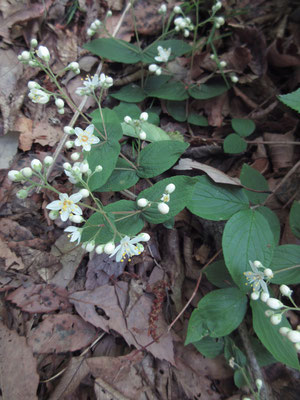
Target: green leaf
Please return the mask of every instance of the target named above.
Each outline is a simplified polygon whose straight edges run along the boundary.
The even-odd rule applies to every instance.
[[[123,87],[118,91],[113,93],[110,93],[110,96],[117,99],[121,101],[132,103],[137,103],[143,101],[147,96],[142,88],[135,84],[132,83],[128,85]]]
[[[276,363],[276,360],[272,355],[258,339],[252,336],[250,338],[251,345],[254,352],[259,365],[261,367],[267,366],[271,364]]]
[[[152,97],[169,100],[173,100],[177,101],[184,100],[188,98],[188,94],[183,83],[178,81],[170,81],[155,89],[149,90],[147,90],[147,94]]]
[[[149,45],[148,47],[143,50],[142,55],[142,61],[145,63],[156,63],[156,61],[154,57],[158,55],[157,47],[160,46],[164,48],[164,49],[168,49],[171,48],[171,54],[169,60],[173,60],[176,57],[182,56],[182,55],[192,51],[192,49],[190,45],[185,42],[181,40],[174,39],[171,39],[167,40],[161,40]]]
[[[129,116],[133,119],[139,119],[141,112],[140,108],[137,105],[124,102],[119,102],[121,103],[117,106],[113,108],[113,109],[118,117],[120,123],[123,123],[124,121],[125,116]],[[92,115],[94,114],[93,112]]]
[[[150,178],[156,176],[169,169],[173,165],[174,165],[183,152],[184,152],[189,145],[186,143],[175,141],[168,141],[166,140],[152,143],[148,145],[140,152],[139,163],[137,174],[143,178]]]
[[[226,288],[212,291],[202,298],[198,304],[197,308],[192,312],[193,322],[190,327],[191,319],[188,326],[187,336],[185,344],[191,343],[190,329],[192,332],[192,338],[195,339],[195,330],[194,323],[201,319],[205,327],[200,332],[198,340],[201,340],[203,336],[203,332],[207,329],[211,337],[216,338],[228,335],[230,333],[238,327],[242,321],[246,312],[247,306],[247,298],[238,288]],[[197,340],[192,340],[193,342]]]
[[[256,210],[263,215],[268,222],[271,230],[274,236],[274,242],[276,246],[279,242],[280,236],[280,222],[276,214],[270,209],[267,207],[263,206],[256,209]]]
[[[203,126],[205,127],[209,125],[208,122],[207,118],[201,115],[196,114],[196,113],[193,112],[189,114],[188,117],[187,121],[191,124],[199,126]]]
[[[208,336],[198,341],[193,343],[197,350],[206,357],[212,359],[222,353],[224,346],[224,342],[223,338],[219,338],[215,339]]]
[[[242,369],[239,369],[234,371],[234,383],[237,388],[240,388],[244,386],[247,386],[247,383],[243,374],[241,370]],[[251,376],[250,378],[249,374],[247,370],[245,372],[248,377],[248,382],[251,381]]]
[[[112,227],[114,224],[113,219],[111,215],[107,215],[107,219],[99,212],[95,212],[86,222],[83,227],[84,228],[82,234],[81,241],[86,242],[94,239],[96,245],[100,244],[104,244],[108,242],[112,239],[114,235]],[[110,223],[106,220],[109,219]]]
[[[166,103],[166,107],[169,114],[177,121],[178,121],[182,122],[186,120],[186,102],[184,101],[174,101],[168,100]]]
[[[144,88],[145,92],[149,93],[148,92],[158,89],[172,78],[171,77],[170,75],[159,75],[161,76],[154,75],[151,76],[151,75],[146,78]]]
[[[246,137],[250,135],[254,132],[255,128],[256,127],[254,122],[251,120],[247,119],[234,118],[231,122],[232,127],[236,133],[243,137]]]
[[[234,285],[234,283],[230,275],[223,259],[210,264],[207,268],[206,267],[205,274],[206,276],[209,281],[217,287],[220,288],[227,288]]]
[[[192,313],[190,319],[189,319],[187,335],[186,339],[185,344],[186,345],[197,342],[201,340],[208,335],[209,335],[209,331],[206,325],[204,318],[202,318],[197,310],[196,308]]]
[[[154,125],[148,122],[144,122],[143,124],[142,122],[142,128],[145,132],[147,136],[145,141],[154,142],[159,142],[168,140],[170,141],[171,139],[167,133],[157,126]],[[138,135],[134,128],[125,123],[121,124],[123,130],[123,134],[132,137],[138,138]]]
[[[197,180],[192,197],[186,207],[194,214],[203,218],[217,221],[229,219],[232,215],[241,210],[249,208],[249,202],[242,189],[229,185],[215,184],[207,176],[199,176]]]
[[[285,95],[279,95],[278,97],[280,101],[286,105],[294,110],[295,110],[300,113],[300,88],[295,91]]]
[[[271,262],[270,267],[274,272],[281,270],[287,269],[287,271],[277,272],[271,280],[272,283],[281,284],[296,284],[300,283],[300,245],[286,244],[288,245],[282,245],[275,248],[273,258]]]
[[[247,144],[243,138],[236,134],[229,134],[225,139],[223,143],[224,152],[227,153],[232,154],[236,154],[244,152],[247,148]]]
[[[269,226],[268,221],[264,218],[262,214],[254,210],[242,210],[232,216],[225,226],[222,241],[223,252],[226,265],[234,281],[244,293],[250,289],[245,285],[246,281],[243,272],[250,270],[249,261],[259,260],[265,267],[269,267],[272,259],[274,248],[274,236]]]
[[[108,212],[112,215],[114,215],[114,219],[115,225],[118,231],[124,235],[133,236],[140,232],[144,226],[144,221],[141,216],[141,213],[136,204],[136,202],[132,201],[125,200],[122,200],[112,203],[105,207],[103,211]]]
[[[152,203],[150,207],[143,209],[142,215],[148,222],[157,224],[165,222],[169,220],[170,218],[175,216],[185,207],[188,200],[192,193],[193,188],[194,184],[194,179],[187,176],[176,176],[162,180],[157,183],[151,187],[143,191],[138,195],[137,200],[140,198],[145,198],[151,202],[159,202],[164,192],[166,186],[170,183],[175,183],[176,189],[170,196],[170,200],[168,203],[169,209],[170,207],[169,213],[164,215],[159,212],[157,207],[157,203]]]
[[[88,50],[92,53],[100,57],[108,59],[112,61],[120,62],[128,64],[132,64],[137,63],[141,61],[141,54],[139,48],[136,46],[120,39],[108,38],[103,38],[99,39],[95,39],[90,42],[86,43],[83,47]]]
[[[136,171],[125,159],[118,158],[116,166],[112,173],[105,184],[96,190],[97,192],[120,191],[129,188],[134,185],[138,182],[139,178],[136,173]]]
[[[224,93],[229,89],[226,85],[223,80],[216,79],[212,79],[206,83],[200,84],[200,86],[193,86],[188,89],[190,96],[196,99],[203,100],[209,99],[215,97],[216,97]]]
[[[242,367],[246,365],[247,363],[247,359],[243,352],[240,349],[236,344],[234,340],[230,337],[228,336],[224,338],[225,343],[224,350],[224,356],[226,359],[228,363],[231,358],[234,358],[234,360],[238,365]]]
[[[285,317],[283,317],[282,321],[279,325],[273,326],[270,321],[264,314],[268,307],[264,302],[260,301],[255,301],[251,300],[250,304],[251,304],[253,319],[253,327],[258,337],[263,344],[274,357],[278,361],[291,367],[299,370],[299,365],[297,353],[293,345],[286,337],[282,336],[279,332],[280,327],[290,327],[289,323]]]
[[[248,188],[261,191],[269,191],[269,187],[267,182],[261,173],[248,165],[244,163],[241,173],[240,178],[242,185]],[[261,204],[265,201],[268,196],[268,193],[259,193],[243,189],[249,200],[254,204]]]
[[[292,205],[289,216],[289,223],[292,231],[294,235],[298,238],[300,238],[300,201],[296,200],[295,200]]]

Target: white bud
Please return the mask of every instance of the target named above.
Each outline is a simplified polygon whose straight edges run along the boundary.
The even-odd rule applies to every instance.
[[[236,75],[232,75],[230,78],[233,83],[237,83],[239,80],[239,79]]]
[[[137,200],[137,205],[142,208],[146,207],[147,206],[149,202],[148,200],[144,198],[139,198],[141,199]]]
[[[79,64],[76,62],[71,62],[68,66],[67,68],[70,69],[74,71],[78,69],[79,69]]]
[[[182,12],[181,7],[177,6],[175,6],[173,10],[175,14],[178,14]]]
[[[22,60],[27,61],[31,58],[30,52],[26,51],[23,51],[21,54]]]
[[[282,327],[279,329],[279,333],[283,336],[287,336],[288,332],[292,331],[291,330],[290,328],[286,327]]]
[[[220,67],[225,68],[227,66],[227,62],[223,60],[224,61],[220,61]]]
[[[172,183],[171,183],[167,185],[165,189],[165,193],[170,194],[174,192],[176,188],[176,186]]]
[[[22,199],[23,199],[27,198],[28,194],[28,191],[24,189],[19,190],[16,194],[17,198]]]
[[[150,72],[157,72],[155,71],[159,68],[158,65],[154,64],[150,64],[148,68]]]
[[[73,148],[74,144],[74,141],[68,141],[65,143],[65,147],[68,149],[69,149]]]
[[[300,350],[300,343],[295,343],[294,346],[297,352],[299,352]]]
[[[73,214],[70,214],[69,218],[71,222],[78,223],[80,223],[84,221],[84,218],[82,216]]]
[[[266,277],[271,279],[271,277],[272,279],[274,275],[272,270],[269,268],[265,268],[264,270],[264,274]]]
[[[59,211],[55,210],[51,210],[48,215],[50,216],[48,217],[52,220],[54,220],[58,218],[59,216]]]
[[[217,1],[216,3],[212,8],[213,11],[215,12],[221,9],[222,7],[222,5],[221,1]]]
[[[300,342],[300,332],[295,330],[292,330],[287,333],[287,337],[291,342],[296,343]]]
[[[38,44],[38,43],[37,39],[33,38],[32,40],[31,38],[30,45],[32,48],[36,48]]]
[[[101,24],[101,21],[98,19],[97,19],[92,23],[95,24],[96,27],[99,28]]]
[[[75,161],[79,160],[80,156],[80,153],[76,152],[74,153],[72,153],[71,158],[74,162]]]
[[[128,124],[132,121],[131,117],[129,116],[125,116],[124,118],[124,122]]]
[[[188,29],[184,29],[184,34],[183,32],[184,36],[185,37],[189,37],[190,33]]]
[[[96,253],[98,254],[102,254],[104,250],[104,245],[98,245],[95,250]]]
[[[35,88],[39,89],[37,88],[40,88],[40,85],[34,81],[29,81],[27,85],[28,89],[30,89],[30,90]]]
[[[47,156],[43,159],[45,160],[43,161],[45,166],[49,166],[53,164],[54,160],[53,157],[49,156]]]
[[[75,70],[74,69],[74,73],[78,75],[79,73],[80,75],[80,69],[79,68]]]
[[[73,169],[72,168],[71,164],[67,162],[63,164],[63,168],[68,171],[69,170]]]
[[[62,115],[65,113],[65,112],[64,108],[61,108],[57,110],[58,113]]]
[[[280,323],[282,319],[282,318],[281,314],[275,314],[270,317],[270,322],[273,324],[271,325],[276,325],[280,324]]]
[[[89,197],[90,193],[89,192],[87,189],[82,189],[78,192],[81,193],[82,197],[85,198]]]
[[[159,67],[155,72],[156,75],[159,76],[161,75],[162,71],[163,70]]]
[[[275,298],[269,298],[266,303],[268,306],[269,307],[275,310],[279,309],[283,307],[284,307],[283,303],[277,299]]]
[[[36,171],[39,172],[42,170],[42,163],[37,159],[35,159],[31,161],[31,168]]]
[[[38,66],[38,63],[34,60],[30,60],[28,63],[29,66],[34,67]]]
[[[19,171],[15,170],[12,170],[8,172],[8,179],[12,181],[16,181],[20,180],[20,177],[22,180],[22,175]]]
[[[283,284],[283,285],[280,286],[280,291],[283,296],[291,297],[289,296],[291,296],[293,292],[288,286]]]
[[[70,135],[75,133],[74,129],[73,128],[69,126],[65,126],[63,129],[65,133]]]
[[[263,383],[261,379],[256,379],[255,382],[257,388],[259,391],[262,387]]]
[[[145,241],[146,241],[146,242],[150,240],[151,237],[150,236],[148,233],[142,232],[144,233],[140,233],[138,236],[143,239],[140,240]]]
[[[167,8],[166,4],[163,3],[158,10],[158,13],[161,14],[165,14],[167,12]]]
[[[104,252],[107,254],[112,254],[114,252],[115,248],[115,244],[112,242],[107,242],[109,243],[105,244],[104,248]]]
[[[64,107],[64,101],[61,99],[59,98],[55,100],[55,105],[58,106],[56,107],[60,109]]]
[[[97,31],[98,27],[95,23],[94,21],[90,26],[90,29],[94,31]]]
[[[111,10],[108,10],[107,13],[107,17],[111,17],[113,14]]]
[[[269,293],[265,292],[262,292],[260,297],[261,301],[266,302],[270,297]]]
[[[259,298],[260,297],[258,292],[252,292],[251,295],[250,294],[252,300],[258,300]]]
[[[92,241],[93,242],[88,242],[85,248],[87,252],[91,252],[93,251],[95,247],[95,243]]]
[[[95,34],[95,31],[89,28],[88,30],[87,28],[87,35],[91,37],[92,36]]]
[[[274,311],[272,310],[266,310],[264,313],[266,317],[271,317],[274,313]]]
[[[142,131],[139,133],[139,138],[142,140],[146,140],[147,136],[146,132]]]
[[[213,54],[211,54],[210,57],[211,60],[216,60],[216,56]]]
[[[169,206],[165,203],[159,203],[158,205],[158,209],[161,214],[168,214],[169,212]]]
[[[257,260],[256,259],[253,263],[253,265],[257,268],[262,268],[263,266],[261,262]]]
[[[27,167],[26,167],[22,169],[21,172],[24,177],[30,178],[32,176],[32,172],[33,173],[31,168]]]
[[[221,16],[216,18],[216,22],[221,26],[225,23],[225,21],[224,17]]]
[[[50,54],[48,48],[44,46],[39,46],[38,51],[37,49],[37,54],[39,58],[40,58],[44,61],[48,62],[50,59]]]
[[[89,171],[89,165],[87,161],[86,160],[84,161],[80,164],[80,172],[84,174],[87,173],[88,169]]]
[[[142,112],[140,115],[140,120],[146,122],[148,119],[148,113],[146,112]]]
[[[104,168],[100,165],[98,165],[97,167],[96,165],[95,171],[97,172],[101,172],[103,169]]]

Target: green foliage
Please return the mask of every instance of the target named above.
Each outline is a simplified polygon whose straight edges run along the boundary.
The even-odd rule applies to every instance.
[[[131,83],[131,84],[122,87],[118,92],[110,94],[110,96],[117,99],[121,101],[132,103],[139,102],[143,101],[147,96],[147,95],[141,87],[135,84]]]
[[[267,182],[261,173],[248,165],[244,163],[241,173],[240,178],[242,185],[250,189],[261,191],[269,191],[269,187]],[[245,189],[245,193],[250,201],[254,204],[261,204],[265,201],[268,196],[268,193],[259,193],[254,191],[246,190]]]
[[[261,213],[268,222],[274,237],[274,242],[276,246],[279,243],[280,235],[280,222],[276,214],[270,209],[266,207],[262,206],[258,208],[257,207],[257,212]]]
[[[221,288],[228,288],[228,286],[234,286],[234,283],[230,275],[223,259],[210,264],[205,270],[205,274],[208,280],[216,286],[216,287]]]
[[[243,138],[236,134],[229,134],[225,139],[223,143],[224,151],[226,153],[232,154],[236,154],[244,152],[247,148],[247,144]]]
[[[125,160],[121,158],[118,158],[115,168],[105,184],[96,190],[97,192],[120,191],[129,188],[137,183],[139,179],[137,175],[136,170]]]
[[[199,85],[191,86],[188,90],[189,95],[194,98],[200,100],[204,100],[216,97],[224,93],[229,89],[226,85],[223,80],[217,79],[213,79],[205,83]]]
[[[125,200],[121,200],[110,204],[104,207],[104,211],[114,216],[114,222],[116,227],[119,232],[125,235],[133,236],[140,232],[143,228],[144,224],[144,220],[142,219],[141,212],[137,207],[136,202]]]
[[[250,135],[254,132],[255,128],[255,124],[252,120],[246,119],[233,118],[231,122],[232,127],[237,134],[243,137],[246,137]]]
[[[182,122],[186,120],[186,102],[184,101],[174,101],[168,100],[166,103],[166,107],[169,114],[177,121]]]
[[[188,116],[188,117],[187,121],[191,124],[199,126],[204,126],[204,127],[208,126],[208,122],[207,118],[201,115],[199,115],[193,112],[191,112]]]
[[[296,284],[300,283],[300,245],[286,244],[288,245],[282,245],[275,248],[272,260],[270,264],[270,268],[274,271],[274,276],[271,281],[272,283],[281,284]]]
[[[106,215],[106,219],[104,214],[99,212],[95,212],[86,222],[83,227],[82,238],[82,242],[86,242],[89,241],[94,240],[96,245],[100,244],[104,244],[108,242],[113,239],[114,233],[114,223],[112,215]]]
[[[300,113],[300,88],[295,91],[285,95],[279,95],[278,97],[280,101],[289,107],[296,111]]]
[[[214,358],[220,354],[221,354],[224,348],[224,342],[223,338],[212,338],[208,336],[205,337],[204,336],[201,340],[194,342],[193,343],[193,344],[199,352],[208,358]]]
[[[289,223],[292,231],[294,235],[298,238],[300,238],[300,201],[296,200],[295,200],[292,205],[290,212],[289,219]]]

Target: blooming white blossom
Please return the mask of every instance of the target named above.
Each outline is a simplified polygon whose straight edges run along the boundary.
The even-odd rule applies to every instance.
[[[32,101],[33,103],[44,104],[48,103],[50,99],[50,95],[42,90],[43,89],[32,88],[34,89],[31,89],[28,95],[28,96]]]
[[[165,49],[161,46],[159,46],[158,45],[157,50],[159,54],[158,56],[154,57],[156,61],[161,62],[166,62],[168,61],[171,54],[171,48]]]
[[[263,271],[259,271],[257,267],[257,263],[250,261],[249,261],[252,271],[243,272],[246,278],[250,284],[253,289],[253,292],[258,292],[259,294],[261,290],[264,292],[268,293],[268,288],[266,282],[264,281],[265,277],[264,273]],[[247,282],[246,285],[248,284]]]
[[[85,151],[90,151],[91,149],[91,144],[96,144],[100,142],[99,138],[93,135],[94,130],[94,126],[95,125],[91,124],[84,130],[78,127],[75,128],[75,133],[77,137],[75,141],[75,145],[78,146],[82,146]]]
[[[109,257],[114,257],[112,256],[116,255],[116,261],[119,262],[123,262],[125,257],[127,256],[129,258],[129,262],[132,256],[142,254],[140,253],[144,250],[144,246],[139,242],[150,240],[144,235],[139,235],[131,239],[129,236],[126,236],[122,239],[121,239],[120,243],[114,250]]]
[[[168,193],[164,193],[160,200],[164,202],[164,203],[169,202],[170,198],[170,195]]]
[[[44,61],[48,62],[50,59],[50,55],[49,51],[47,47],[41,45],[41,47],[40,45],[37,51],[37,56],[43,60]]]
[[[79,245],[81,238],[82,229],[74,226],[68,226],[64,231],[69,233],[71,233],[67,236],[70,237],[70,242],[73,242],[77,241],[77,245],[78,243]]]
[[[70,196],[70,197],[65,193],[60,193],[59,196],[59,200],[54,201],[47,205],[46,208],[52,210],[58,211],[60,212],[60,216],[62,221],[66,221],[69,217],[70,214],[82,215],[82,211],[80,207],[78,205],[74,204],[78,202],[82,199],[82,195],[80,193],[76,193]]]
[[[169,206],[165,203],[159,203],[158,205],[158,209],[161,214],[168,214],[169,212]]]
[[[95,74],[95,75],[90,77],[88,74],[83,82],[83,85],[85,86],[79,87],[77,88],[75,92],[77,94],[81,96],[87,95],[87,96],[93,93],[97,88],[101,86],[101,83],[99,79],[99,76]]]

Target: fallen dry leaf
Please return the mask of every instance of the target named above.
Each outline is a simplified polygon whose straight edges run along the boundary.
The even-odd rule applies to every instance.
[[[1,259],[3,263],[4,261],[5,268],[6,270],[11,268],[17,270],[21,270],[25,268],[25,267],[21,258],[17,256],[14,252],[12,252],[6,243],[0,239],[0,261]]]
[[[19,307],[24,311],[31,313],[45,313],[50,312],[56,310],[65,310],[70,304],[67,298],[68,292],[64,288],[56,287],[53,285],[38,284],[40,285],[32,285],[25,287],[20,287],[6,297],[6,300],[11,301]]]
[[[42,321],[29,335],[28,340],[29,345],[30,345],[35,353],[63,353],[71,351],[75,351],[87,346],[95,339],[96,332],[94,327],[84,321],[80,317],[70,314],[62,313],[49,316]]]
[[[264,140],[274,142],[274,143],[268,145],[270,153],[270,156],[274,170],[276,171],[289,168],[293,166],[294,145],[287,143],[285,146],[282,142],[286,142],[293,141],[295,140],[294,136],[292,132],[287,132],[286,134],[264,133]],[[276,142],[280,142],[282,143],[276,144]]]
[[[0,320],[0,356],[1,360],[0,367],[0,380],[1,394],[3,399],[23,400],[28,399],[33,400],[37,399],[37,390],[39,382],[39,376],[36,371],[37,367],[37,362],[32,353],[32,349],[27,345],[25,337],[20,337],[15,331],[9,330]]]

